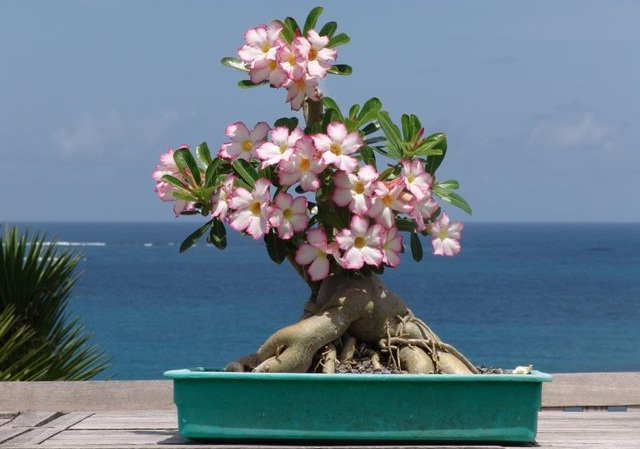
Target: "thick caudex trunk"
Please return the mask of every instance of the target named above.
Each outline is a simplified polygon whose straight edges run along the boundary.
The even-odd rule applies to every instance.
[[[356,352],[370,361],[370,365],[374,371],[386,368],[414,373],[457,373],[461,374],[478,373],[477,368],[453,347],[445,343],[422,321],[416,317],[401,299],[388,289],[376,275],[360,276],[337,274],[325,279],[317,292],[306,304],[304,315],[300,321],[279,330],[269,337],[256,353],[227,364],[226,371],[282,372],[305,372],[314,371],[333,373],[340,364],[353,364]]]

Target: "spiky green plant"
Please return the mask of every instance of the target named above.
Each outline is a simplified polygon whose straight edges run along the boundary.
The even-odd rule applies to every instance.
[[[105,370],[108,366],[103,352],[89,342],[90,337],[77,319],[71,319],[66,312],[71,290],[79,278],[75,271],[81,255],[69,250],[59,250],[55,244],[46,244],[46,237],[37,235],[30,238],[27,232],[20,234],[16,228],[8,228],[0,239],[0,331],[0,360],[0,380],[3,376],[16,380],[87,380]]]

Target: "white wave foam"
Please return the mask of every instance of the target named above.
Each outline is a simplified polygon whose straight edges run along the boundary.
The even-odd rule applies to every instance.
[[[144,243],[144,245],[142,246],[147,247],[152,247],[153,245],[153,243]]]
[[[85,246],[100,247],[104,247],[106,246],[106,242],[80,242],[66,241],[50,242],[48,241],[43,243],[43,245],[48,246],[48,245],[67,246]]]

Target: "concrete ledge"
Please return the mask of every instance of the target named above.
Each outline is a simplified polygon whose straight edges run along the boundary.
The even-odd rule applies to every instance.
[[[0,413],[30,410],[65,412],[84,411],[104,411],[163,410],[174,409],[172,383],[168,380],[151,380],[149,381],[95,381],[73,382],[0,382]],[[625,373],[570,373],[554,374],[553,382],[543,384],[542,407],[547,408],[578,407],[640,407],[640,372],[627,372]]]

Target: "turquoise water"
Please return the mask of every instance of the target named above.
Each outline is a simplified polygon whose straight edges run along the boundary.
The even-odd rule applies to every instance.
[[[406,254],[399,269],[386,271],[384,279],[439,335],[465,353],[475,363],[507,367],[530,363],[547,372],[640,370],[640,224],[466,224],[462,253],[456,258],[425,257],[422,263],[416,263]],[[220,367],[233,358],[254,351],[271,332],[299,318],[308,289],[289,266],[271,263],[262,244],[236,234],[230,236],[229,248],[223,252],[202,243],[184,254],[178,254],[178,244],[198,224],[178,221],[174,223],[30,223],[28,228],[42,230],[72,244],[86,256],[81,266],[83,276],[74,293],[70,309],[94,334],[93,342],[101,346],[111,359],[112,367],[104,376],[119,379],[159,378],[166,369],[199,366]]]

